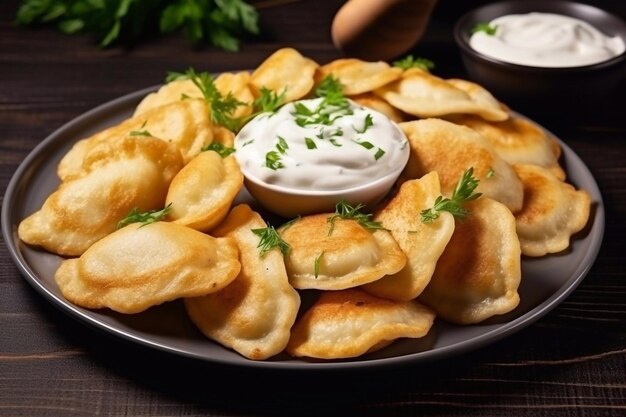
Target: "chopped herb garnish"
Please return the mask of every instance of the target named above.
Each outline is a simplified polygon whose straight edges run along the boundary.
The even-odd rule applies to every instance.
[[[306,137],[304,139],[308,150],[309,149],[317,149],[317,146],[314,140],[310,138]]]
[[[370,150],[374,148],[374,146],[371,142],[367,141],[357,141],[355,140],[354,142],[360,145],[366,149]]]
[[[297,124],[302,127],[313,124],[331,125],[336,119],[345,115],[349,115],[353,114],[348,100],[343,94],[341,83],[333,75],[327,75],[320,83],[315,91],[317,97],[321,97],[322,99],[318,106],[314,109],[310,109],[302,103],[295,103],[293,115]]]
[[[379,160],[385,153],[384,149],[378,148],[374,156],[375,160]]]
[[[495,35],[497,30],[497,25],[490,25],[489,23],[481,22],[482,23],[477,23],[471,30],[472,35],[473,34],[479,32],[483,32],[488,35],[491,36]]]
[[[362,134],[366,132],[369,128],[373,126],[373,119],[372,115],[368,113],[365,118],[364,122],[364,126],[361,129],[353,128],[356,133]]]
[[[248,146],[249,145],[253,143],[254,143],[254,139],[251,139],[242,144],[242,147]]]
[[[164,208],[160,210],[154,210],[143,212],[139,212],[138,208],[134,208],[127,214],[125,218],[118,222],[117,227],[118,229],[126,226],[133,223],[142,223],[141,227],[162,220],[168,214],[171,209],[171,203]]]
[[[349,204],[344,200],[343,200],[336,204],[334,215],[328,218],[330,225],[328,236],[330,236],[334,228],[335,221],[339,218],[344,220],[349,219],[355,220],[363,227],[369,230],[385,229],[384,228],[381,223],[371,220],[371,214],[365,214],[360,211],[365,205],[359,204],[354,207]]]
[[[280,94],[263,86],[260,90],[260,96],[254,100],[253,105],[254,113],[258,113],[269,112],[273,113],[277,111],[285,102],[284,102],[286,91],[284,91]]]
[[[276,145],[276,147],[281,154],[285,154],[286,152],[289,148],[288,144],[284,138],[280,136],[278,136],[278,142]]]
[[[266,253],[275,248],[279,249],[283,255],[287,255],[290,251],[290,247],[288,243],[284,241],[272,225],[265,228],[251,229],[254,234],[260,237],[260,240],[256,248],[260,248],[260,256],[264,256]]]
[[[314,265],[314,275],[316,279],[319,276],[320,268],[321,261],[323,256],[325,252],[323,251],[315,258]]]
[[[481,193],[473,193],[478,185],[479,181],[473,177],[473,167],[464,172],[453,193],[451,198],[446,198],[439,196],[436,200],[432,208],[423,210],[421,214],[422,223],[430,223],[439,217],[440,212],[445,211],[450,212],[456,219],[463,219],[470,213],[467,209],[463,207],[463,203],[476,199],[482,195]]]
[[[418,68],[426,71],[430,71],[435,68],[434,62],[425,58],[416,57],[416,59],[413,55],[409,55],[404,58],[400,60],[395,61],[391,64],[395,67],[399,67],[405,70],[412,68]]]
[[[265,166],[273,170],[276,170],[284,167],[283,163],[281,161],[281,156],[279,152],[275,151],[270,151],[266,153],[265,164]]]
[[[223,144],[216,142],[214,142],[208,145],[207,145],[200,150],[203,151],[213,151],[217,153],[223,158],[225,158],[235,152],[235,148],[231,147],[228,147]]]
[[[147,122],[148,121],[144,121],[140,128],[144,130],[134,130],[129,133],[130,136],[139,136],[152,137],[152,136],[149,131],[145,130],[144,127],[146,126]]]
[[[486,174],[485,176],[487,179],[492,178],[495,174],[495,170],[492,168],[490,168]]]
[[[207,72],[202,72],[198,73],[192,68],[190,68],[184,73],[169,72],[165,82],[183,79],[190,79],[193,83],[200,91],[211,108],[211,120],[215,123],[225,127],[232,131],[237,131],[241,124],[241,120],[233,117],[234,112],[239,106],[246,105],[234,97],[230,92],[224,97],[216,87],[213,76]]]

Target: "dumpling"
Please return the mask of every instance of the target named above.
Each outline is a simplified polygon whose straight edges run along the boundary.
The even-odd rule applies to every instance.
[[[513,213],[521,209],[523,202],[523,187],[512,166],[499,156],[489,141],[472,129],[446,121],[433,118],[401,123],[400,126],[408,137],[411,150],[409,160],[401,177],[405,179],[419,178],[431,171],[437,171],[440,180],[442,193],[450,197],[459,180],[465,171],[473,167],[473,176],[480,181],[476,191],[505,204]]]
[[[213,132],[207,105],[204,99],[189,99],[174,102],[151,109],[137,116],[129,118],[114,126],[110,127],[76,143],[64,156],[57,167],[57,173],[60,179],[64,181],[80,174],[85,156],[88,150],[100,143],[109,141],[112,137],[133,135],[136,140],[151,136],[173,144],[182,155],[185,164],[199,153],[203,147],[213,142]]]
[[[371,62],[353,58],[337,59],[319,67],[317,77],[320,80],[329,75],[334,76],[342,84],[343,92],[346,96],[350,96],[370,92],[400,78],[403,71],[401,68],[393,67],[383,61]]]
[[[400,79],[374,90],[375,94],[379,95],[395,107],[407,113],[420,118],[438,117],[453,114],[475,114],[487,120],[507,120],[508,112],[502,109],[495,99],[491,102],[485,100],[484,95],[473,97],[465,91],[442,79],[433,75],[427,71],[416,68],[412,68],[404,71]]]
[[[313,88],[315,81],[314,77],[316,70],[319,66],[315,61],[303,56],[296,50],[292,48],[281,48],[267,58],[252,72],[250,80],[250,86],[256,98],[258,97],[262,88],[266,88],[280,94],[284,93],[283,102],[289,102],[297,100],[307,95]]]
[[[377,111],[383,114],[388,118],[393,121],[397,123],[403,122],[405,118],[404,114],[399,110],[389,104],[389,103],[378,96],[372,93],[365,93],[355,96],[351,96],[350,99],[359,104]]]
[[[138,139],[133,137],[121,136],[96,145],[86,153],[81,175],[62,183],[45,201],[40,209],[20,222],[18,229],[18,234],[21,240],[28,244],[40,246],[48,251],[65,256],[79,256],[95,242],[116,230],[118,223],[134,208],[143,211],[163,208],[168,188],[173,177],[183,166],[182,157],[174,146],[159,139],[148,137]]]
[[[553,175],[562,180],[565,180],[565,173],[558,161],[560,154],[560,146],[554,137],[530,120],[521,117],[511,116],[508,120],[497,122],[489,122],[479,117],[468,115],[457,115],[445,119],[451,122],[467,126],[477,131],[491,143],[499,155],[510,164],[520,163],[538,165],[549,169]]]
[[[515,219],[510,211],[502,204],[488,198],[481,197],[468,203],[466,207],[470,210],[469,216],[462,221],[457,221],[454,233],[439,260],[430,282],[418,300],[434,309],[438,317],[456,324],[475,324],[494,316],[504,314],[513,310],[519,303],[518,289],[521,278],[521,254],[520,243],[515,230]]]
[[[292,336],[286,349],[289,354],[296,357],[308,357],[326,359],[352,358],[381,349],[399,338],[422,338],[431,330],[435,315],[431,309],[415,301],[398,302],[377,297],[355,288],[339,291],[330,291],[322,292],[319,298],[297,321],[292,330]]]
[[[591,196],[585,190],[576,190],[575,187],[556,178],[552,175],[550,170],[535,165],[515,164],[514,169],[524,185],[524,205],[520,211],[515,214],[517,229],[523,255],[536,257],[565,250],[570,244],[570,238],[585,227],[590,216]]]
[[[235,240],[240,252],[241,271],[235,280],[222,290],[205,296],[185,299],[185,304],[188,314],[200,330],[208,337],[238,352],[249,359],[258,360],[266,359],[283,351],[289,341],[291,328],[296,318],[300,304],[300,297],[296,290],[289,284],[281,252],[277,248],[261,256],[259,249],[259,237],[252,230],[266,227],[265,222],[258,213],[252,211],[249,206],[242,204],[233,208],[226,219],[213,234],[217,236],[228,236]]]
[[[234,280],[240,270],[237,246],[231,238],[215,238],[186,227],[166,222],[156,222],[148,225],[134,223],[116,231],[91,246],[81,257],[63,261],[55,274],[55,280],[65,298],[76,305],[91,309],[107,308],[126,314],[138,313],[156,305],[179,298],[200,296],[220,290]]]
[[[224,219],[243,185],[243,175],[233,154],[224,158],[214,151],[204,151],[191,160],[174,178],[170,184],[166,199],[167,204],[171,204],[171,209],[168,215],[168,220],[202,231],[208,231]]]
[[[362,287],[368,292],[381,297],[404,301],[416,298],[424,289],[429,282],[434,271],[437,261],[444,250],[454,231],[455,223],[453,216],[448,212],[441,212],[438,219],[430,223],[422,223],[420,214],[422,210],[427,209],[433,206],[436,198],[440,196],[440,187],[437,172],[432,172],[419,179],[406,181],[392,199],[375,212],[374,220],[380,222],[390,232],[407,257],[407,265],[397,273],[388,275]]]
[[[191,98],[200,99],[204,99],[203,93],[198,88],[191,79],[181,79],[171,81],[163,85],[155,92],[149,94],[143,98],[136,108],[134,114],[136,116],[156,107],[182,100]],[[246,104],[237,107],[231,116],[236,118],[249,115],[252,111],[251,105],[254,100],[252,93],[248,85],[250,73],[246,71],[234,73],[225,72],[221,74],[214,79],[215,86],[221,95],[225,97],[230,94],[239,101]]]
[[[402,269],[406,263],[406,257],[388,230],[380,229],[372,231],[366,229],[355,220],[336,218],[332,221],[333,214],[318,214],[303,217],[292,223],[279,229],[280,236],[290,247],[290,252],[284,257],[290,283],[298,289],[338,290],[362,285],[379,279],[386,275],[395,273]]]

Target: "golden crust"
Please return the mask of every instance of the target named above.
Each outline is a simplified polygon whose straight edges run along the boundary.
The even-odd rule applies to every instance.
[[[199,296],[217,291],[229,284],[238,275],[240,268],[237,245],[229,238],[215,238],[186,227],[165,222],[157,222],[149,225],[131,224],[105,237],[93,245],[79,258],[63,261],[54,277],[64,297],[74,304],[91,309],[108,308],[121,313],[131,314],[138,313],[156,305],[179,298]]]
[[[441,185],[442,193],[450,197],[459,180],[467,169],[473,168],[473,176],[480,181],[475,191],[501,202],[514,212],[520,209],[523,203],[523,187],[511,165],[499,156],[489,141],[472,129],[439,119],[424,119],[420,120],[401,123],[400,126],[407,136],[411,149],[409,160],[401,177],[407,179],[419,178],[429,172],[434,171],[438,173]]]
[[[409,114],[422,118],[439,117],[454,114],[476,114],[488,120],[506,120],[509,113],[502,109],[497,102],[491,103],[485,99],[485,95],[472,96],[465,91],[446,81],[423,70],[413,68],[403,72],[401,79],[399,79],[373,91],[395,107]]]
[[[303,217],[287,227],[279,229],[280,236],[292,247],[285,259],[286,266],[290,282],[297,289],[308,289],[338,290],[362,285],[380,279],[385,275],[398,272],[406,263],[406,257],[388,231],[382,230],[368,231],[354,220],[336,219],[332,224],[329,222],[330,214],[320,214]]]
[[[185,305],[190,318],[206,336],[238,352],[249,359],[258,360],[266,359],[283,351],[289,341],[291,328],[296,318],[300,304],[299,294],[289,284],[282,255],[277,248],[261,257],[258,249],[259,239],[251,230],[266,227],[265,221],[247,205],[238,205],[232,209],[227,218],[214,233],[215,236],[225,236],[233,238],[239,249],[242,268],[236,279],[222,290],[205,296],[185,299]]]
[[[430,223],[422,223],[420,214],[422,210],[430,208],[434,205],[436,198],[440,196],[440,187],[437,172],[431,172],[420,179],[412,180],[403,183],[398,193],[375,213],[374,220],[381,222],[384,227],[389,230],[407,257],[407,265],[397,273],[388,275],[363,287],[367,291],[377,296],[404,301],[416,298],[424,289],[430,280],[438,260],[444,250],[454,231],[455,223],[453,216],[447,212],[442,212],[438,219]]]
[[[315,72],[319,65],[314,61],[301,55],[298,51],[292,48],[283,48],[276,51],[262,62],[252,73],[250,80],[250,87],[255,97],[259,97],[261,88],[265,87],[280,94],[284,94],[283,98],[285,102],[290,102],[305,97],[313,88],[315,81]]]
[[[523,254],[536,257],[559,252],[569,247],[571,236],[583,229],[588,222],[590,214],[591,198],[585,190],[576,190],[575,187],[553,176],[549,170],[538,166],[523,164],[517,164],[513,166],[524,186],[524,205],[520,211],[515,214],[518,234]]]
[[[324,359],[332,359],[356,357],[380,349],[400,338],[420,338],[426,335],[432,326],[435,316],[432,310],[414,301],[400,302],[377,297],[359,289],[345,289],[347,290],[323,292],[313,306],[309,308],[293,327],[291,339],[286,350],[290,355],[299,357],[303,356]]]
[[[344,94],[350,96],[370,92],[400,78],[402,74],[403,70],[395,67],[391,67],[387,62],[381,61],[371,62],[353,58],[337,59],[319,67],[316,77],[318,81],[329,75],[333,75],[342,85]]]
[[[20,222],[18,232],[20,239],[28,244],[40,246],[51,252],[66,256],[79,256],[92,244],[115,230],[118,222],[124,218],[133,208],[143,211],[162,208],[168,188],[173,177],[183,166],[181,155],[174,146],[155,138],[147,137],[139,139],[124,136],[112,138],[107,142],[97,144],[86,153],[82,171],[70,180],[62,183],[46,200],[40,209]]]
[[[418,299],[435,310],[439,316],[445,320],[458,324],[472,324],[481,322],[493,316],[506,313],[514,309],[519,303],[518,289],[521,278],[521,250],[515,227],[515,218],[505,206],[491,199],[482,197],[467,204],[470,214],[467,218],[457,223],[453,236],[439,259],[437,266],[429,284]]]
[[[202,231],[208,231],[224,219],[230,209],[232,203],[243,186],[243,177],[237,161],[233,155],[222,158],[218,153],[211,151],[205,151],[198,155],[182,168],[172,181],[167,192],[166,203],[172,205],[168,216],[173,222]]]

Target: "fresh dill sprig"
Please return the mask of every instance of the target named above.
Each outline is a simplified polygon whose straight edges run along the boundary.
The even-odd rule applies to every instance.
[[[474,191],[478,185],[479,181],[473,176],[473,167],[465,171],[454,190],[451,198],[446,198],[439,196],[436,200],[433,207],[428,209],[422,210],[421,215],[421,219],[423,223],[430,223],[439,217],[439,214],[443,211],[449,212],[457,219],[463,219],[470,213],[463,205],[467,202],[476,199],[482,195],[481,193],[475,193]]]
[[[285,242],[273,226],[269,226],[264,228],[252,229],[251,230],[254,234],[260,237],[260,240],[257,246],[260,250],[260,256],[264,256],[268,252],[275,248],[279,249],[283,255],[287,255],[291,249],[289,244]]]
[[[369,230],[373,230],[384,229],[381,223],[376,221],[371,220],[372,214],[366,214],[359,211],[365,206],[359,203],[359,204],[353,207],[344,200],[342,200],[336,204],[334,215],[328,218],[330,226],[328,234],[330,236],[334,229],[335,221],[338,219],[350,219],[354,220],[363,227]]]
[[[140,227],[159,221],[166,217],[169,212],[171,208],[172,203],[169,203],[166,207],[160,210],[152,210],[144,212],[139,212],[138,208],[134,208],[128,213],[126,217],[118,222],[117,227],[119,229],[133,223],[139,223],[143,224]]]

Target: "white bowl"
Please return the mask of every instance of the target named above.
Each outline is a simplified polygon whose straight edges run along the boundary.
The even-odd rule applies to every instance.
[[[389,193],[397,179],[403,170],[409,157],[409,152],[406,152],[406,157],[403,163],[393,171],[379,178],[373,178],[364,184],[340,190],[317,190],[311,189],[307,190],[290,188],[278,185],[266,183],[251,175],[242,168],[245,180],[245,185],[248,191],[260,205],[273,213],[286,218],[291,218],[318,213],[331,213],[335,211],[336,204],[342,200],[353,206],[364,204],[364,211],[369,211]]]

